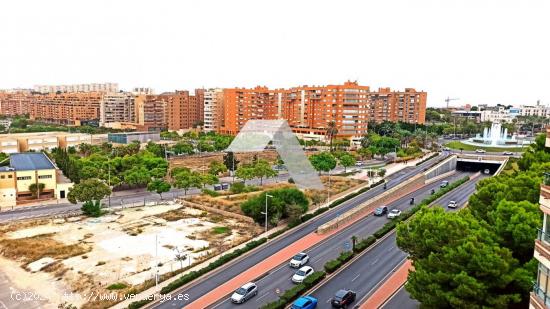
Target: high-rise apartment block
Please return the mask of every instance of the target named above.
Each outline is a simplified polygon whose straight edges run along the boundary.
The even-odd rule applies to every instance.
[[[205,132],[218,132],[220,129],[220,125],[224,122],[223,105],[223,98],[224,90],[220,88],[215,88],[213,89],[209,89],[204,92],[204,97],[203,124],[203,128]]]
[[[136,123],[136,114],[135,97],[132,93],[124,92],[118,92],[116,93],[105,93],[102,97],[100,104],[100,113],[99,126],[108,126],[113,123]]]
[[[62,85],[34,85],[34,91],[41,93],[55,93],[62,92],[60,93],[78,92],[118,92],[118,83],[92,83],[88,84],[84,84]]]
[[[189,94],[189,91],[178,91],[159,94],[159,98],[165,102],[166,102],[166,119],[168,130],[175,130],[188,129],[196,126],[202,122],[203,118],[204,90],[196,88],[194,96]]]
[[[230,134],[236,134],[249,119],[284,119],[288,121],[294,132],[305,138],[318,139],[324,138],[329,123],[334,122],[338,130],[337,137],[358,141],[367,131],[368,122],[397,121],[422,124],[425,122],[425,113],[427,96],[426,92],[419,92],[411,88],[407,88],[403,91],[392,91],[388,88],[381,88],[377,91],[371,91],[368,86],[361,86],[356,82],[347,82],[342,85],[314,86],[303,86],[286,89],[277,89],[271,90],[266,87],[258,87],[251,89],[236,88],[224,89],[223,101],[224,113],[224,118],[219,132]]]
[[[534,256],[538,262],[537,278],[534,284],[534,289],[530,296],[530,309],[545,309],[550,308],[550,175],[548,172],[545,176],[540,188],[540,198],[539,200],[540,208],[543,213],[543,226],[538,232],[538,236],[535,242]],[[547,128],[546,132],[547,136],[545,146],[550,148],[550,128]]]
[[[138,126],[137,128],[142,131],[153,131],[166,130],[168,126],[167,123],[167,114],[168,116],[167,102],[157,95],[140,95],[136,97],[136,121]]]

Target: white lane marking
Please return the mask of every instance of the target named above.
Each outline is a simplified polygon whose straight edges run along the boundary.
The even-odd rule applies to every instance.
[[[262,295],[257,297],[256,300],[256,301],[260,301],[260,299],[261,299],[269,294],[271,292],[266,292],[266,293]]]
[[[352,282],[354,282],[360,275],[361,274],[357,274],[351,281]]]
[[[376,264],[379,260],[380,259],[376,259],[373,263],[370,264],[372,265]]]
[[[331,299],[330,297],[329,299],[327,299],[326,303],[330,303]],[[6,309],[7,309],[7,308],[6,307]]]

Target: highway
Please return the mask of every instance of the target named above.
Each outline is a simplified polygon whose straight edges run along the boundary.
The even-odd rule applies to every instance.
[[[306,252],[312,260],[307,264],[317,270],[322,270],[325,263],[329,260],[336,258],[344,249],[344,243],[348,242],[350,245],[352,236],[356,236],[360,239],[370,236],[390,220],[383,216],[379,217],[370,215],[357,222],[308,250]],[[259,290],[258,296],[239,306],[239,308],[257,308],[261,305],[278,299],[278,295],[277,291],[282,292],[291,288],[294,286],[290,279],[296,270],[288,266],[288,261],[281,261],[284,263],[256,282]],[[457,173],[428,185],[412,193],[403,196],[394,202],[387,205],[389,209],[398,209],[404,211],[410,208],[410,200],[413,196],[416,201],[420,201],[431,194],[431,189],[438,190],[442,180],[455,181],[467,175],[466,173],[458,172]],[[228,308],[236,308],[229,300],[229,296],[210,308],[217,308],[215,309]],[[375,259],[375,263],[383,260],[384,256],[381,256]],[[351,279],[358,278],[356,274]]]
[[[185,294],[189,295],[189,300],[185,301],[171,300],[155,304],[155,308],[181,308],[197,299],[248,269],[299,239],[315,231],[317,227],[335,218],[340,214],[345,212],[368,200],[384,191],[383,186],[378,186],[343,203],[336,208],[321,215],[301,225],[290,234],[273,240],[253,253],[244,258],[238,259],[227,266],[218,269],[210,273],[203,278],[176,291],[172,292],[172,298]],[[436,162],[446,157],[445,153],[440,155],[416,167],[409,167],[389,176],[388,179],[387,188],[390,188],[408,179],[422,171]],[[383,220],[377,224],[383,225]],[[284,263],[289,261],[280,261]]]
[[[364,254],[347,267],[333,277],[311,294],[319,300],[319,304],[318,308],[330,308],[330,300],[338,290],[344,288],[354,290],[357,294],[357,299],[356,304],[360,303],[373,293],[379,285],[380,285],[405,261],[407,254],[398,248],[396,244],[396,237],[395,232],[392,235],[380,242],[371,250]],[[442,205],[449,211],[458,211],[467,202],[470,195],[474,193],[477,182],[489,175],[482,175],[470,181],[437,200],[437,204]],[[445,206],[452,200],[456,201],[460,206],[456,209],[449,209]],[[404,308],[400,306],[394,308]]]
[[[381,307],[384,309],[416,309],[420,307],[420,303],[416,300],[411,298],[409,293],[406,290],[404,286],[403,286],[387,301],[388,302]]]

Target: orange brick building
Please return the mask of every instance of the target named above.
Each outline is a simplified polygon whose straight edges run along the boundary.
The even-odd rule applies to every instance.
[[[220,127],[220,133],[236,134],[249,119],[286,119],[295,132],[307,138],[318,139],[324,138],[328,123],[334,121],[338,130],[337,137],[354,140],[358,140],[367,132],[368,122],[399,121],[422,124],[425,122],[425,113],[427,96],[426,92],[418,92],[411,88],[407,88],[404,92],[392,91],[388,88],[381,88],[377,91],[371,91],[368,86],[361,86],[356,82],[347,82],[342,85],[314,86],[303,86],[286,89],[279,89],[271,90],[266,87],[257,87],[252,89],[236,88],[224,89],[223,100],[223,122]]]
[[[11,93],[0,93],[0,114],[8,116],[12,116],[29,114],[29,105],[33,98],[29,93],[23,92],[15,92]]]
[[[66,93],[39,95],[33,96],[29,105],[29,114],[31,119],[41,120],[54,123],[73,125],[80,125],[82,121],[91,121],[89,120],[99,121],[100,117],[100,105],[104,94],[100,92],[88,92],[86,93]]]

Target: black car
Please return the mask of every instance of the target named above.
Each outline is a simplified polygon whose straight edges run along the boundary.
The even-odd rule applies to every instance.
[[[340,289],[331,300],[331,303],[333,307],[338,308],[345,308],[355,301],[356,297],[356,293],[350,290],[348,290]]]
[[[377,216],[382,216],[388,213],[388,208],[387,206],[383,206],[381,207],[377,207],[374,212],[374,215]]]

